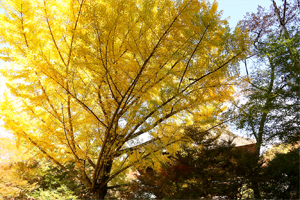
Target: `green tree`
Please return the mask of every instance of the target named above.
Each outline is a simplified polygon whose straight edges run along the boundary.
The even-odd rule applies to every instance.
[[[256,64],[259,68],[253,71],[248,77],[248,87],[243,89],[249,101],[244,104],[239,106],[236,123],[238,127],[245,130],[256,139],[257,143],[257,152],[256,150],[257,165],[253,170],[254,175],[252,178],[252,187],[254,191],[255,198],[261,198],[259,188],[259,177],[261,162],[260,157],[261,151],[261,147],[268,144],[276,139],[282,142],[295,142],[299,141],[299,137],[300,103],[299,99],[300,67],[299,63],[300,53],[300,39],[299,21],[300,17],[298,9],[298,5],[296,1],[284,1],[282,6],[278,7],[274,0],[270,12],[266,12],[260,7],[257,14],[248,15],[246,19],[240,22],[245,28],[249,29],[252,36],[254,44],[252,49],[253,57],[257,57]]]
[[[91,194],[87,187],[69,173],[58,166],[52,163],[48,160],[41,160],[39,161],[34,161],[36,165],[30,168],[34,168],[34,174],[32,173],[27,175],[25,178],[31,182],[35,182],[36,186],[34,191],[27,195],[40,200],[42,196],[46,198],[47,194],[50,199],[90,199],[92,195]],[[67,169],[76,171],[75,167],[75,163],[70,162],[65,165]],[[23,168],[24,174],[26,174],[28,170]]]
[[[257,154],[260,155],[260,147],[265,143],[276,137],[283,141],[297,141],[299,138],[299,127],[297,121],[299,121],[299,82],[300,78],[299,63],[299,53],[300,43],[299,38],[300,30],[292,20],[299,19],[300,16],[295,8],[297,6],[286,2],[283,6],[278,8],[275,3],[271,9],[270,13],[265,13],[259,10],[257,14],[252,16],[246,20],[242,21],[245,28],[250,28],[254,39],[253,53],[257,58],[257,70],[253,69],[249,77],[249,82],[248,86],[244,91],[249,100],[240,110],[238,124],[238,128],[245,128],[257,141]],[[262,20],[273,20],[274,23],[277,22],[278,26],[282,23],[285,28],[272,30],[268,29],[262,29],[265,27],[251,27],[258,23],[257,21],[251,25],[249,21],[253,21],[262,18],[261,24],[266,22]],[[273,15],[277,16],[277,11],[279,16],[284,16],[288,21],[282,18],[275,20]],[[281,13],[279,8],[285,9]]]
[[[213,119],[208,124],[204,124],[202,128],[208,128],[218,122],[212,118],[222,111],[222,103],[231,99],[234,89],[230,82],[235,78],[237,64],[246,52],[247,46],[246,33],[238,28],[231,32],[226,21],[221,19],[221,13],[217,12],[217,3],[194,0],[120,0],[116,1],[102,0],[3,0],[0,5],[6,12],[0,16],[0,24],[6,31],[0,31],[1,49],[1,58],[10,62],[9,67],[1,73],[7,78],[10,94],[1,102],[0,110],[5,126],[29,148],[38,150],[38,158],[43,157],[50,160],[86,185],[97,199],[103,199],[110,188],[117,187],[126,182],[126,170],[135,165],[143,165],[146,157],[157,155],[165,148],[174,153],[183,137],[181,126],[199,121],[205,118]],[[139,137],[145,134],[150,135],[151,141],[141,141]],[[75,162],[75,168],[70,170],[66,165],[70,162]]]

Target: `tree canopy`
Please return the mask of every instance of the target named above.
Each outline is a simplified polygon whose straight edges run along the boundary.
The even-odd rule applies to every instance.
[[[169,152],[174,152],[182,139],[183,133],[181,126],[197,122],[204,130],[218,123],[216,114],[222,111],[222,103],[231,99],[234,89],[232,81],[236,73],[237,64],[246,52],[247,47],[246,32],[237,28],[232,32],[217,10],[217,3],[193,0],[176,1],[168,0],[129,0],[112,1],[98,0],[3,0],[0,5],[6,12],[0,16],[1,27],[6,27],[6,31],[1,31],[1,58],[10,63],[7,69],[2,71],[2,75],[7,78],[10,92],[1,103],[1,115],[6,127],[28,148],[36,151],[38,157],[46,157],[89,187],[97,198],[103,198],[109,188],[124,182],[124,177],[120,175],[133,165],[142,163],[143,158],[154,155],[168,146]],[[150,140],[142,142],[140,138],[147,133]],[[70,169],[65,166],[69,162],[75,162],[74,168]]]

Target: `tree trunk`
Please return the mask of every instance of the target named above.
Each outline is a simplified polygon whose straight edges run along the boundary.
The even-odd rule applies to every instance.
[[[252,188],[254,192],[254,199],[261,199],[260,191],[258,185],[258,183],[256,182],[252,182]]]
[[[257,199],[261,199],[260,191],[259,186],[260,180],[260,176],[259,171],[261,167],[260,164],[260,152],[263,141],[263,135],[265,135],[265,126],[267,121],[267,117],[269,112],[273,105],[272,103],[273,99],[274,98],[272,94],[275,78],[275,68],[270,57],[268,57],[271,65],[271,70],[270,81],[266,95],[267,95],[266,103],[265,104],[262,110],[262,116],[259,123],[259,130],[256,136],[256,149],[255,162],[257,163],[255,168],[253,172],[253,180],[251,181],[252,185],[252,188],[254,192],[254,198]]]
[[[106,195],[108,190],[107,187],[107,183],[104,187],[100,188],[99,188],[93,192],[93,194],[92,199],[95,200],[100,200],[104,199]]]
[[[252,188],[254,193],[254,199],[261,199],[260,191],[259,186],[260,181],[260,176],[259,172],[260,166],[259,159],[260,161],[260,152],[262,141],[262,134],[259,134],[256,146],[255,158],[254,161],[255,163],[252,175],[253,176],[250,181],[251,181]]]
[[[113,161],[108,161],[108,162],[104,164],[101,170],[99,178],[96,185],[94,189],[92,189],[93,196],[92,198],[93,200],[97,200],[104,199],[108,191],[107,181],[109,178],[110,172],[112,167]],[[105,183],[107,184],[103,185]],[[103,187],[100,187],[101,186]]]

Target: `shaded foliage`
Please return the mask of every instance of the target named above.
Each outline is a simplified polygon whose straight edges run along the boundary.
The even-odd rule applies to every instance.
[[[283,153],[278,153],[268,164],[263,170],[263,180],[260,185],[261,189],[262,197],[268,199],[299,199],[300,195],[299,191],[300,189],[299,180],[300,174],[299,170],[300,162],[299,164],[300,155],[300,151],[299,147],[298,147],[285,154]]]
[[[243,185],[249,184],[249,179],[252,174],[253,167],[255,167],[255,163],[253,159],[253,153],[240,148],[235,148],[231,141],[217,142],[217,138],[205,140],[203,136],[208,133],[201,133],[197,132],[198,134],[193,133],[197,138],[201,138],[202,141],[196,140],[197,146],[182,146],[182,150],[177,153],[176,156],[172,156],[167,153],[164,155],[169,157],[169,162],[162,163],[162,168],[157,171],[153,171],[150,166],[146,169],[137,170],[139,172],[136,176],[137,180],[132,183],[127,191],[122,192],[123,197],[130,199],[134,198],[138,199],[142,198],[175,199],[191,199],[220,197],[232,199],[242,197],[244,192],[242,189]],[[190,130],[186,132],[192,133],[196,130]]]

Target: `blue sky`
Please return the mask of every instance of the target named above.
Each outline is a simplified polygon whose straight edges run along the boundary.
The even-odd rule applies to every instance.
[[[265,8],[269,8],[272,3],[271,0],[217,0],[218,4],[218,10],[223,10],[223,18],[226,18],[230,16],[229,23],[230,27],[235,27],[235,26],[239,20],[243,19],[247,12],[254,13],[257,11],[258,5],[259,5]],[[280,0],[276,0],[277,4],[281,5],[280,4]]]

